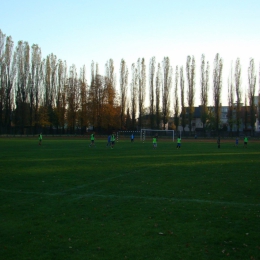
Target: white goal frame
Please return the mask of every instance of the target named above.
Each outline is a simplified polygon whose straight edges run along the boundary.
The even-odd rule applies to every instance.
[[[140,134],[140,140],[144,142],[145,140],[146,135],[146,131],[152,131],[156,133],[157,132],[172,132],[172,140],[174,143],[174,130],[164,130],[148,129],[141,129]]]
[[[116,141],[118,142],[119,141],[120,133],[123,134],[129,134],[129,139],[132,133],[136,135],[139,135],[140,133],[140,140],[141,138],[141,131],[125,131],[121,130],[123,131],[118,131],[116,134]]]

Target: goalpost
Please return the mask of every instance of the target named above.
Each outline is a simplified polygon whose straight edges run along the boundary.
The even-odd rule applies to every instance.
[[[165,139],[168,137],[169,139],[170,137],[173,142],[174,142],[174,130],[163,130],[147,129],[141,129],[140,140],[144,142],[147,136],[154,137],[152,136],[158,135],[158,137],[161,137]]]

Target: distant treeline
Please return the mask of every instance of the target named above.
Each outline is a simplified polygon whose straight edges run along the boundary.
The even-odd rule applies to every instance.
[[[188,125],[191,132],[194,111],[195,87],[196,76],[200,78],[200,86],[196,86],[200,91],[201,111],[201,120],[205,129],[210,125],[212,129],[218,131],[220,123],[220,117],[223,61],[219,54],[216,54],[211,72],[209,63],[203,54],[200,61],[200,75],[195,75],[196,68],[195,57],[187,56],[186,68],[180,67],[172,68],[169,57],[165,57],[162,62],[156,63],[155,56],[149,60],[149,76],[146,75],[146,62],[144,58],[140,58],[128,68],[124,59],[120,61],[119,82],[116,82],[113,59],[110,59],[105,65],[105,75],[100,75],[98,63],[91,61],[91,78],[89,83],[86,79],[86,69],[84,65],[78,72],[74,64],[68,67],[66,62],[59,59],[52,53],[43,59],[40,48],[36,43],[30,47],[28,42],[19,41],[15,48],[11,36],[6,36],[0,29],[0,134],[6,134],[11,133],[11,129],[17,133],[21,134],[25,133],[36,134],[43,128],[55,129],[55,133],[74,133],[80,130],[84,132],[88,128],[93,128],[97,131],[110,131],[118,129],[133,130],[143,127],[155,129],[165,128],[171,116],[174,120],[168,127],[175,129],[180,125],[184,127]],[[250,60],[248,71],[248,82],[246,99],[242,101],[241,92],[241,69],[240,60],[237,58],[234,71],[232,67],[228,83],[229,124],[240,124],[240,110],[243,102],[248,105],[251,121],[249,125],[253,126],[256,120],[257,112],[254,98],[256,90],[256,74],[254,60]],[[209,88],[210,84],[213,91],[212,101],[214,109],[209,109]],[[235,110],[237,115],[233,116]],[[149,100],[145,100],[147,95]]]

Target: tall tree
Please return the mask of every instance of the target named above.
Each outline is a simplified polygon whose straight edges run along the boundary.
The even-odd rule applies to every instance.
[[[240,60],[241,59],[237,58],[235,68],[235,85],[236,99],[237,97],[236,104],[236,121],[237,135],[239,135],[239,131],[241,123],[241,112],[242,100],[241,95],[242,97],[241,88],[241,69]]]
[[[200,97],[201,103],[201,119],[203,126],[204,134],[205,132],[205,128],[208,116],[208,101],[209,83],[209,63],[206,64],[205,57],[204,53],[201,58],[201,78],[200,82],[201,84],[201,93]]]
[[[57,75],[57,87],[56,102],[55,106],[56,122],[56,128],[59,129],[59,127],[63,127],[62,122],[62,94],[65,83],[64,80],[64,65],[62,60],[58,60]]]
[[[79,108],[80,92],[79,87],[77,74],[75,65],[72,65],[70,68],[69,74],[68,87],[68,106],[67,117],[68,129],[69,127],[71,133],[74,133],[76,128],[79,126],[78,123],[78,113]]]
[[[251,129],[251,133],[253,136],[255,131],[256,113],[257,113],[255,101],[256,83],[256,75],[255,68],[254,59],[250,59],[250,64],[248,70],[248,89],[249,107],[250,123]]]
[[[138,71],[138,97],[139,115],[138,124],[140,129],[143,125],[143,121],[144,109],[146,90],[146,69],[145,60],[143,57],[142,59],[138,59],[137,65]]]
[[[2,132],[2,128],[4,124],[4,109],[5,103],[4,105],[5,95],[5,68],[6,68],[4,60],[5,47],[6,35],[0,30],[0,135]]]
[[[155,117],[156,125],[157,129],[159,129],[161,120],[161,91],[162,79],[161,66],[159,62],[158,65],[156,75],[156,83],[155,94],[156,92],[155,99]]]
[[[137,91],[138,73],[137,68],[136,68],[134,63],[133,63],[131,68],[132,72],[131,93],[131,118],[132,122],[131,126],[132,130],[135,130],[136,128],[136,121],[137,103]]]
[[[172,68],[170,65],[170,61],[169,57],[165,57],[163,61],[163,77],[162,96],[162,115],[163,125],[163,129],[166,129],[166,124],[167,124],[169,119],[170,105],[170,92],[172,84]]]
[[[125,121],[126,103],[127,92],[128,80],[128,69],[126,65],[126,63],[124,59],[122,59],[120,65],[120,91],[121,99],[120,97],[121,104],[120,121],[121,130],[125,125]]]
[[[24,127],[29,124],[29,119],[28,114],[29,116],[28,95],[29,92],[28,89],[29,74],[30,68],[30,48],[28,43],[26,42],[19,41],[16,49],[17,61],[17,80],[16,101],[16,123],[19,125],[21,129],[21,133],[25,134],[24,133]]]
[[[35,44],[31,47],[31,75],[30,73],[31,78],[31,82],[29,86],[29,92],[30,118],[29,118],[31,128],[34,124],[35,128],[36,133],[37,132],[38,122],[38,115],[39,105],[40,93],[41,83],[43,78],[42,71],[41,50],[39,46]]]
[[[16,75],[16,53],[13,54],[13,42],[11,37],[9,35],[6,40],[5,52],[4,56],[5,68],[5,74],[6,72],[5,79],[5,91],[4,89],[5,97],[5,124],[7,132],[7,133],[10,132],[11,123],[12,105],[12,94],[14,83],[14,82]]]
[[[234,88],[233,71],[233,64],[231,64],[231,70],[230,75],[228,79],[228,115],[227,113],[228,119],[228,123],[230,128],[231,136],[233,135],[233,131],[234,117]]]
[[[98,107],[98,94],[99,90],[98,89],[99,85],[97,84],[98,74],[98,64],[94,65],[96,64],[92,61],[91,66],[91,81],[89,90],[88,101],[88,117],[90,120],[90,124],[94,127],[98,126],[97,125]]]
[[[187,81],[188,83],[187,98],[189,109],[188,118],[189,124],[189,128],[190,134],[191,136],[192,126],[192,122],[194,115],[194,108],[195,90],[195,59],[193,55],[192,59],[189,55],[187,58],[186,65]]]
[[[62,128],[62,131],[64,134],[65,130],[66,116],[67,112],[66,107],[67,109],[67,105],[68,97],[67,99],[68,93],[68,88],[67,69],[67,64],[65,60],[62,64],[61,62],[60,65],[62,67],[59,67],[58,76],[60,73],[60,82],[59,80],[60,88],[61,88],[60,107],[58,115],[59,120],[59,124]]]
[[[57,56],[53,54],[51,54],[50,57],[50,67],[51,71],[50,78],[50,94],[49,92],[50,101],[48,109],[48,111],[50,122],[50,130],[52,133],[52,128],[55,123],[56,118],[55,117],[54,109],[55,107],[55,103],[57,92],[57,69],[58,65],[57,60]]]
[[[44,73],[43,80],[43,86],[44,84],[43,91],[43,102],[41,110],[40,116],[41,126],[43,121],[44,122],[44,126],[49,125],[51,125],[50,118],[50,111],[52,110],[51,93],[51,72],[50,57],[49,55],[43,60],[44,66],[44,70],[43,75]]]
[[[175,82],[174,97],[174,122],[176,129],[176,131],[178,131],[179,121],[179,112],[180,114],[179,107],[179,102],[178,91],[178,87],[179,75],[178,66],[176,66],[175,78]]]
[[[79,94],[80,98],[79,105],[79,114],[78,119],[79,117],[79,123],[81,128],[81,132],[82,134],[84,133],[88,123],[87,116],[87,91],[88,85],[87,87],[86,73],[86,69],[84,65],[80,70],[79,89],[80,93]]]
[[[150,61],[149,71],[149,75],[150,95],[150,103],[149,107],[150,121],[150,128],[153,129],[155,125],[155,112],[154,114],[155,106],[155,68],[156,64],[155,57],[152,57]]]
[[[106,79],[101,75],[100,74],[96,74],[95,82],[96,90],[95,88],[96,94],[96,109],[97,107],[96,114],[96,126],[99,131],[101,130],[103,123],[104,116],[103,109],[105,100],[104,96],[105,97],[104,93],[105,83]]]
[[[115,128],[119,128],[121,125],[121,119],[120,115],[122,111],[120,106],[119,108],[118,103],[116,92],[116,78],[114,70],[114,64],[112,59],[111,59],[107,62],[106,67],[106,76],[105,78],[103,96],[104,94],[103,101],[103,106],[102,127],[111,130]],[[122,100],[120,100],[121,105],[122,104]],[[124,107],[126,106],[124,101]],[[121,118],[124,118],[124,114],[123,117]],[[121,84],[120,87],[121,89]],[[125,112],[125,107],[124,110]]]
[[[222,81],[222,76],[223,62],[219,55],[220,54],[216,54],[214,61],[213,76],[213,89],[214,107],[215,127],[217,134],[219,134],[220,117],[221,109],[221,101]]]
[[[181,66],[180,69],[180,84],[181,100],[181,123],[183,132],[185,132],[186,120],[186,115],[185,98],[185,82],[184,77],[183,66]]]

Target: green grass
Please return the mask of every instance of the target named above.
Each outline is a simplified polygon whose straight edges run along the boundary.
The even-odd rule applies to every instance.
[[[42,146],[38,146],[37,139],[23,138],[0,138],[0,251],[1,259],[38,259],[81,259],[152,259],[156,260],[179,259],[260,259],[260,143],[249,141],[248,148],[234,147],[234,141],[223,143],[218,150],[216,142],[187,142],[183,140],[181,149],[177,150],[172,142],[159,142],[157,150],[153,150],[151,140],[145,143],[125,141],[118,142],[113,150],[106,147],[106,142],[97,140],[95,148],[88,148],[89,141],[81,139],[72,140],[44,138]]]

